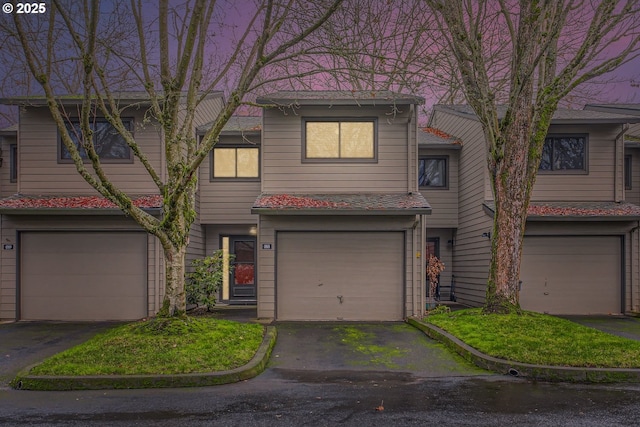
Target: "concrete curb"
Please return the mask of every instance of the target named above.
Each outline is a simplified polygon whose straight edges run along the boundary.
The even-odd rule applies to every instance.
[[[35,365],[29,367],[22,371],[10,384],[13,388],[23,390],[59,391],[74,390],[130,389],[152,388],[195,387],[218,385],[237,382],[255,377],[264,371],[276,341],[277,331],[274,326],[267,326],[263,340],[257,352],[247,365],[232,370],[220,372],[167,375],[114,375],[92,376],[37,376],[27,374]]]
[[[569,367],[537,365],[528,364],[500,359],[483,354],[447,332],[437,327],[414,318],[409,318],[406,322],[422,331],[428,336],[440,342],[472,363],[481,368],[502,374],[534,380],[556,382],[603,383],[640,383],[640,369]]]

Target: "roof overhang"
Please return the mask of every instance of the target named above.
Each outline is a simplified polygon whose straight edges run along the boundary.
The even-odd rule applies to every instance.
[[[272,215],[372,215],[431,215],[431,206],[421,194],[417,193],[369,194],[269,194],[263,193],[256,200],[251,210],[253,214]]]
[[[0,200],[0,214],[11,215],[97,215],[112,216],[125,215],[123,211],[106,199],[100,196],[73,196],[67,195],[55,196],[51,195],[37,196],[17,194]],[[132,198],[133,205],[152,215],[156,216],[161,214],[163,201],[161,195],[144,195]]]
[[[337,106],[341,105],[348,106],[372,106],[395,105],[421,105],[425,103],[425,99],[422,97],[394,92],[388,91],[283,91],[257,97],[256,103],[262,105],[303,106],[307,105],[312,106]]]
[[[40,107],[48,106],[48,100],[46,96],[42,95],[29,95],[25,96],[20,96],[0,98],[0,104],[9,105]],[[151,106],[151,100],[148,92],[124,92],[111,94],[117,103],[125,105]],[[56,101],[61,105],[68,106],[78,106],[83,104],[84,100],[84,95],[66,94],[55,96]],[[223,92],[219,91],[212,91],[204,97],[211,98],[223,97]]]
[[[570,221],[574,222],[578,221],[582,222],[595,221],[635,221],[640,220],[640,206],[625,202],[531,202],[528,210],[527,221],[542,222]],[[493,201],[485,201],[483,204],[483,209],[489,216],[493,217],[495,213],[495,205]]]

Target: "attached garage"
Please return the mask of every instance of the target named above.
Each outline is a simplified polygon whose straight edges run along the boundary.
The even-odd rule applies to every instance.
[[[587,236],[541,237],[527,236],[524,243],[521,270],[522,287],[520,294],[520,301],[522,309],[553,314],[606,314],[622,312],[623,266],[623,254],[620,236]]]
[[[19,274],[19,320],[97,321],[102,320],[131,320],[147,317],[147,234],[140,232],[46,232],[27,231],[20,233]]]
[[[304,232],[282,231],[277,233],[276,246],[276,315],[278,320],[306,320],[329,321],[333,320],[362,321],[398,321],[404,318],[404,232]]]

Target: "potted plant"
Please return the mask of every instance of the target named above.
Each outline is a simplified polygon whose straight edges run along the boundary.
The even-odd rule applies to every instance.
[[[430,255],[428,259],[427,266],[427,271],[428,287],[429,291],[427,297],[427,309],[432,309],[436,307],[436,302],[435,298],[438,285],[439,281],[439,276],[441,272],[445,269],[444,263],[436,256]]]

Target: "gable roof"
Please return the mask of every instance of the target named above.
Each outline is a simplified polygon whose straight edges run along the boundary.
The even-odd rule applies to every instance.
[[[299,194],[277,193],[262,193],[255,201],[251,210],[252,213],[269,214],[281,214],[298,215],[302,214],[315,215],[404,215],[431,214],[431,207],[425,198],[419,193],[365,194],[361,193],[355,194]]]
[[[228,121],[223,128],[221,134],[226,135],[258,134],[260,134],[262,129],[262,116],[237,116],[233,115]],[[203,125],[202,125],[197,128],[197,133],[201,135],[205,134],[213,125],[216,121],[212,121]]]
[[[352,105],[357,106],[364,105],[368,106],[381,105],[420,105],[425,103],[425,99],[418,96],[389,91],[281,91],[260,96],[256,100],[257,104],[266,105],[273,104],[285,106],[324,105]]]
[[[568,109],[558,108],[554,114],[552,119],[551,124],[613,124],[640,123],[640,115],[620,114],[601,111]],[[441,111],[446,112],[474,120],[479,120],[470,105],[449,105],[439,104],[434,107],[434,111]],[[506,113],[507,108],[504,106],[498,106],[498,118],[503,119]]]

